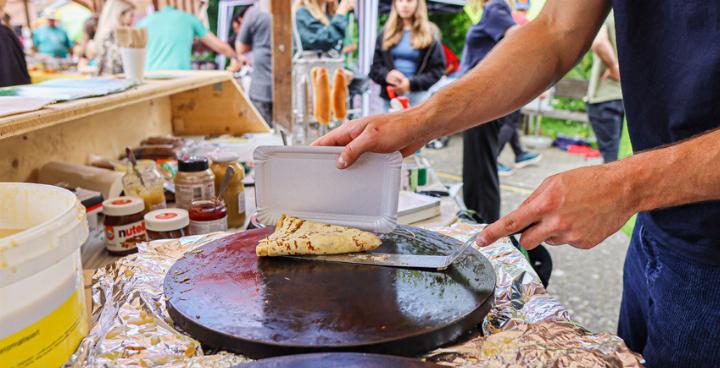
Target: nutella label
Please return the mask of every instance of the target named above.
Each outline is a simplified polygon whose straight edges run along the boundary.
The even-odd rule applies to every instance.
[[[108,225],[105,226],[106,246],[108,250],[120,252],[130,250],[137,247],[137,243],[146,241],[146,229],[143,221],[141,220],[130,224],[114,226]]]
[[[225,231],[228,229],[227,216],[220,219],[208,221],[195,221],[191,220],[189,226],[190,233],[193,235],[201,235],[219,231]]]
[[[245,193],[246,192],[242,191],[238,193],[238,214],[243,214],[246,212]]]
[[[177,208],[190,209],[193,201],[200,200],[207,200],[212,199],[215,195],[214,182],[210,182],[206,184],[187,185],[181,184],[175,184],[175,200]]]

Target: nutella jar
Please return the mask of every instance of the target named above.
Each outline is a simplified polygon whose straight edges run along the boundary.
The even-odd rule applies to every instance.
[[[226,231],[228,228],[227,213],[227,209],[223,201],[209,200],[203,200],[199,201],[194,201],[189,212],[190,220],[190,231],[192,235],[201,235],[219,231]]]
[[[207,158],[198,156],[188,157],[183,158],[178,161],[178,171],[174,179],[175,187],[175,197],[176,207],[188,210],[191,208],[193,201],[202,200],[209,200],[215,198],[215,177],[213,173],[209,168],[209,164]]]
[[[104,224],[106,239],[106,248],[110,254],[121,256],[137,252],[137,243],[146,241],[146,232],[143,217],[143,213],[145,206],[143,199],[132,197],[117,197],[103,202]]]
[[[182,209],[172,208],[170,209],[163,209],[152,211],[146,214],[144,218],[148,240],[171,239],[175,239],[189,235],[189,225],[190,221],[188,211]]]

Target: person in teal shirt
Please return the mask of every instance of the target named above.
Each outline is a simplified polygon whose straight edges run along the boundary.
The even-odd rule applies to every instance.
[[[57,19],[51,16],[47,18],[48,24],[39,28],[33,32],[33,44],[38,53],[58,58],[66,58],[72,51],[72,43],[68,35],[64,29],[57,26]]]
[[[147,55],[145,67],[146,71],[165,70],[191,70],[192,43],[196,37],[211,49],[230,58],[235,58],[236,54],[230,46],[220,40],[202,24],[198,18],[188,13],[178,10],[171,6],[167,6],[159,11],[149,15],[138,23],[138,27],[148,29]]]

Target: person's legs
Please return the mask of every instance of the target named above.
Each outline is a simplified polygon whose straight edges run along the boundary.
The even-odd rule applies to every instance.
[[[624,108],[621,100],[610,101],[593,104],[589,103],[587,105],[588,114],[591,125],[597,139],[598,146],[603,158],[604,162],[611,162],[617,160],[624,116]]]
[[[510,143],[512,149],[516,157],[521,156],[524,152],[520,143],[518,131],[521,118],[521,112],[517,111],[500,119],[501,123],[498,141],[498,151],[497,155],[499,156],[503,149],[506,143]]]
[[[646,358],[646,367],[720,367],[720,267],[687,259],[671,250],[673,244],[663,244],[650,232],[639,224],[626,260],[623,301],[618,332],[632,350],[639,352]]]
[[[471,128],[463,133],[464,144],[463,153],[463,167],[464,201],[468,209],[476,211],[483,221],[488,223],[496,221],[500,214],[500,194],[497,167],[497,145],[499,126],[497,120]]]

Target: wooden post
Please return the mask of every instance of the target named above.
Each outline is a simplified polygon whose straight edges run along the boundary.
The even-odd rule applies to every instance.
[[[30,15],[29,6],[29,0],[23,0],[24,8],[24,12],[27,26],[31,33],[32,35],[32,28]]]
[[[292,93],[293,89],[292,80],[292,21],[293,23],[291,0],[271,0],[272,26],[272,64],[273,86],[273,123],[282,126],[288,133],[292,133],[293,119],[293,111]]]

